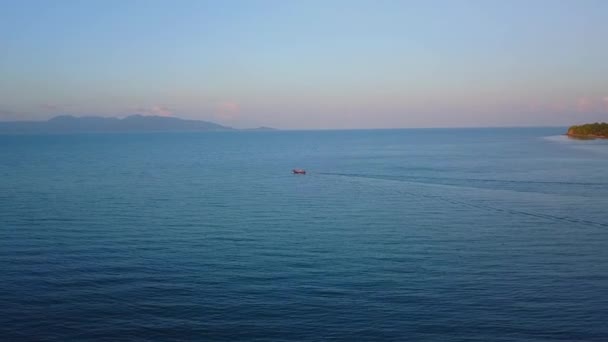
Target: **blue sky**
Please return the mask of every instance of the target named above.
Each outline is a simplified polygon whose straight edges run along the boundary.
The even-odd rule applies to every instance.
[[[608,0],[540,1],[236,1],[10,1],[0,0],[0,120],[41,120],[60,114],[118,116],[140,113],[209,120],[238,127],[265,125],[283,128],[365,128],[558,125],[608,119]]]

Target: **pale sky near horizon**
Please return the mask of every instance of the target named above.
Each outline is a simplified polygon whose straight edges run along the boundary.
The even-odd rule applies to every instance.
[[[422,1],[185,1],[132,1],[128,0],[68,1],[0,0],[0,120],[43,120],[60,114],[112,116],[135,114],[165,115],[212,121],[236,127],[271,126],[279,128],[369,128],[566,125],[585,122],[608,121],[608,0]]]

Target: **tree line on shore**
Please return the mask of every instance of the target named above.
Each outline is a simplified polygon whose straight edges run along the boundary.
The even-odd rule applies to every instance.
[[[580,125],[576,125],[572,126],[568,129],[568,135],[579,136],[608,137],[608,123],[604,122],[601,123],[598,122],[594,123]]]

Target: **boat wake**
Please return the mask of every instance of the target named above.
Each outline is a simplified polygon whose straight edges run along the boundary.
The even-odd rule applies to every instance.
[[[507,209],[491,205],[474,203],[470,201],[457,200],[452,197],[430,194],[425,194],[418,192],[408,191],[402,188],[394,188],[394,190],[406,195],[415,197],[424,198],[446,202],[451,204],[490,211],[527,216],[563,222],[603,227],[608,227],[608,223],[565,216],[548,214],[516,209],[511,208]],[[390,181],[421,184],[431,186],[442,184],[437,184],[418,182],[396,177],[358,174],[336,173],[319,173],[320,175],[335,176],[354,178],[361,178]],[[556,184],[596,185],[607,185],[603,183],[582,183],[560,182],[536,182],[532,181],[531,183]]]
[[[516,180],[481,179],[475,178],[461,178],[439,177],[427,177],[423,176],[407,177],[400,176],[378,175],[355,174],[345,173],[318,173],[322,175],[327,175],[364,178],[389,180],[420,183],[425,184],[425,182],[420,182],[417,180],[456,181],[468,181],[475,182],[498,183],[530,184],[549,184],[570,185],[593,186],[608,186],[608,183],[588,182],[551,181]]]

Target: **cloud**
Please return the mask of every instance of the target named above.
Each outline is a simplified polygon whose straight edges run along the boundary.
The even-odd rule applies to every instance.
[[[221,120],[233,120],[238,118],[241,109],[239,104],[235,102],[230,101],[221,102],[216,104],[215,113],[217,118]]]
[[[173,116],[173,112],[167,107],[165,106],[161,106],[157,105],[152,107],[151,112],[157,115],[162,116]]]
[[[134,107],[133,110],[138,114],[148,115],[165,116],[173,116],[174,114],[167,106],[159,105],[155,105],[151,107],[140,106],[138,107]]]

